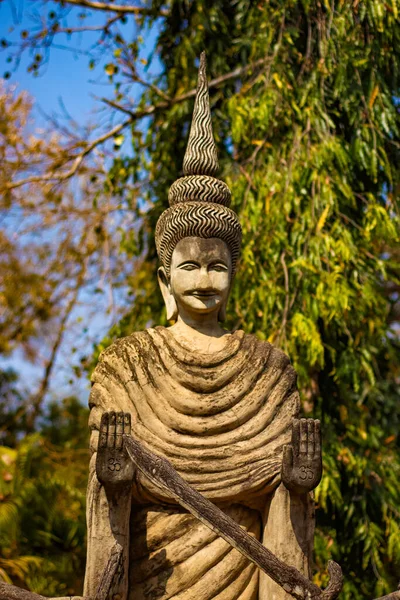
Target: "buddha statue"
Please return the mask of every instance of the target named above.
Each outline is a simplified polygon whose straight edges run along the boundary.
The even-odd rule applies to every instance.
[[[122,565],[113,584],[110,600],[288,600],[291,596],[217,535],[149,481],[133,465],[123,450],[123,434],[132,431],[132,435],[154,453],[166,458],[188,483],[232,518],[250,535],[255,537],[280,558],[309,577],[314,521],[311,492],[321,478],[321,455],[319,421],[298,418],[300,406],[295,372],[287,356],[279,349],[243,331],[228,332],[221,326],[240,252],[241,228],[237,215],[229,208],[231,193],[226,184],[216,178],[218,164],[212,129],[204,53],[201,58],[193,118],[183,166],[184,175],[169,188],[169,208],[162,213],[156,227],[156,243],[160,264],[158,278],[171,326],[150,328],[116,341],[102,353],[92,377],[93,386],[90,397],[91,458],[87,502],[88,550],[84,595],[93,597],[115,541],[123,548]]]

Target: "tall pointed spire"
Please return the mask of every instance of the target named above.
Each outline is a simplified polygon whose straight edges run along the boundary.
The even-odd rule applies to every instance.
[[[215,176],[219,169],[217,153],[213,135],[206,68],[206,55],[203,50],[200,57],[200,61],[196,96],[189,138],[187,147],[183,162],[183,171],[185,175],[204,175]]]
[[[155,238],[158,255],[169,276],[173,251],[179,241],[185,237],[218,238],[224,241],[230,250],[232,261],[232,272],[235,271],[240,250],[241,236],[241,225],[235,212],[230,209],[231,193],[227,184],[215,177],[219,168],[216,148],[213,136],[206,69],[206,59],[204,51],[201,55],[195,104],[187,148],[183,164],[184,176],[173,182],[168,193],[169,208],[163,211],[157,222],[155,234]]]

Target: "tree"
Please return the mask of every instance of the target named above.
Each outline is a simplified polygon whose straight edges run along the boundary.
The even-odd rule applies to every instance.
[[[59,406],[50,405],[41,424],[41,431],[27,436],[17,443],[15,448],[0,446],[0,580],[18,585],[46,595],[66,595],[82,588],[85,559],[85,492],[87,476],[87,463],[89,459],[87,423],[88,411],[74,398],[68,398]]]
[[[73,155],[83,160],[100,144],[131,130],[132,153],[126,154],[122,145],[109,172],[115,191],[123,188],[127,181],[141,182],[140,201],[131,207],[138,225],[123,241],[123,251],[137,258],[132,276],[126,279],[132,291],[132,308],[99,346],[98,352],[115,337],[166,320],[160,297],[156,292],[156,260],[153,236],[156,219],[167,204],[167,189],[180,173],[191,114],[196,76],[196,58],[207,48],[215,136],[219,147],[223,176],[229,184],[244,228],[243,256],[231,299],[229,327],[242,327],[281,346],[292,358],[298,372],[304,412],[322,419],[325,438],[325,474],[317,493],[317,565],[319,573],[330,556],[342,564],[346,579],[343,598],[362,599],[394,590],[400,562],[400,490],[398,321],[400,280],[398,263],[399,125],[400,22],[397,2],[356,0],[350,3],[289,0],[260,3],[242,0],[148,2],[145,8],[79,0],[65,0],[60,11],[78,5],[86,30],[91,15],[104,13],[104,25],[97,26],[107,58],[106,73],[115,89],[114,97],[104,102],[121,120]],[[54,11],[52,30],[47,23],[25,37],[26,44],[15,51],[46,46],[45,60],[51,60],[50,41],[65,33]],[[145,27],[153,27],[158,74],[145,80],[140,65]],[[125,40],[123,22],[130,17],[135,23],[134,39]],[[133,86],[144,90],[135,105],[126,95]],[[97,45],[91,66],[104,58]],[[145,130],[137,122],[146,116]]]
[[[124,265],[117,251],[121,238],[119,228],[127,225],[123,199],[117,195],[112,197],[113,184],[104,167],[105,153],[90,158],[83,166],[73,163],[75,181],[71,182],[69,178],[48,176],[48,169],[55,171],[71,161],[70,149],[83,146],[72,130],[63,135],[55,129],[38,129],[32,121],[32,100],[27,94],[1,85],[0,90],[0,158],[2,165],[0,176],[0,209],[3,227],[0,236],[0,355],[7,356],[16,349],[22,350],[24,357],[42,367],[42,374],[38,383],[28,389],[24,399],[25,409],[19,412],[19,419],[24,413],[28,430],[33,431],[44,401],[64,337],[68,333],[73,352],[81,347],[84,331],[90,331],[90,322],[100,307],[104,314],[116,315],[115,301],[119,286],[124,280]],[[18,177],[26,177],[30,182],[24,186],[19,185]],[[80,365],[77,357],[74,365],[76,373],[82,369],[83,358]],[[76,327],[82,320],[84,313],[86,324]]]

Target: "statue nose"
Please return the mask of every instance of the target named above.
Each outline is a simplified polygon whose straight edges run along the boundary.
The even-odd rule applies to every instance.
[[[198,288],[206,290],[212,287],[210,277],[207,269],[201,269],[200,274],[198,285]]]

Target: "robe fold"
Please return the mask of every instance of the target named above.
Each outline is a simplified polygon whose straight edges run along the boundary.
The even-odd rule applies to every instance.
[[[295,372],[286,355],[271,345],[241,331],[227,335],[223,350],[209,354],[195,352],[178,342],[168,328],[156,327],[119,340],[103,352],[92,377],[93,385],[90,399],[91,459],[88,492],[88,556],[84,594],[93,595],[108,558],[108,554],[116,539],[123,545],[125,560],[122,576],[123,583],[112,598],[119,600],[251,600],[260,598],[258,570],[239,553],[138,473],[132,487],[132,508],[125,521],[110,522],[110,507],[103,488],[96,478],[95,461],[101,416],[104,411],[122,411],[131,413],[133,435],[152,451],[168,459],[186,481],[233,518],[250,534],[261,540],[265,526],[263,516],[266,500],[279,486],[283,445],[290,441],[292,419],[298,415],[299,403]]]

